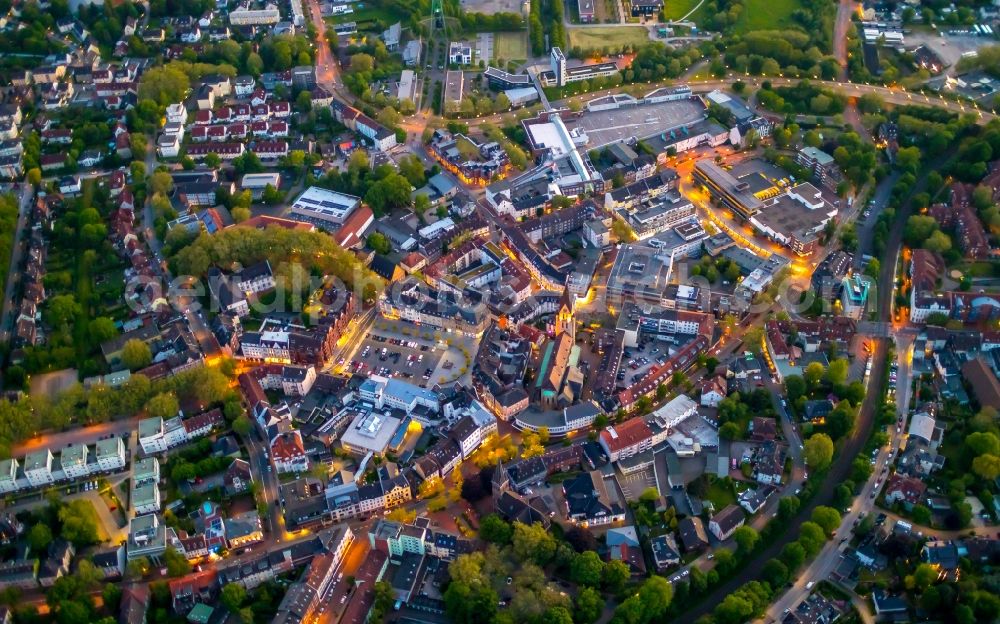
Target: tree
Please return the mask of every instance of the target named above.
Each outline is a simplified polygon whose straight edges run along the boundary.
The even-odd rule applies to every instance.
[[[923,247],[928,250],[939,253],[944,253],[948,251],[952,248],[952,243],[950,237],[942,231],[934,231],[924,242]]]
[[[191,568],[190,563],[184,555],[172,547],[168,546],[163,555],[165,565],[169,576],[174,578],[186,575],[190,572]]]
[[[519,522],[514,522],[512,543],[514,556],[522,562],[533,562],[540,566],[544,566],[551,561],[556,551],[557,543],[555,539],[545,528],[541,523],[534,523],[530,525]]]
[[[179,63],[169,63],[161,67],[154,67],[143,73],[139,86],[139,100],[151,100],[164,107],[172,103],[183,101],[190,87],[190,82],[188,76],[180,67]]]
[[[789,572],[787,566],[779,560],[771,558],[765,563],[762,569],[762,578],[766,580],[776,589],[782,586],[787,582]]]
[[[425,194],[422,193],[415,196],[413,202],[413,212],[422,218],[426,212],[431,206],[430,198]]]
[[[965,440],[965,444],[969,449],[972,455],[976,456],[984,454],[1000,455],[1000,437],[991,432],[975,432],[966,436]]]
[[[118,335],[118,331],[112,319],[103,316],[92,319],[88,325],[89,337],[93,343],[98,344],[113,339]]]
[[[607,591],[614,593],[620,592],[631,577],[631,572],[627,564],[619,560],[614,560],[607,562],[602,573],[601,585]]]
[[[60,536],[79,547],[97,543],[98,539],[95,512],[90,501],[85,499],[77,499],[69,502],[59,508],[58,517],[62,525]]]
[[[806,368],[803,373],[803,378],[807,386],[812,390],[818,388],[820,382],[823,378],[825,371],[823,364],[819,362],[811,362]]]
[[[905,583],[907,588],[915,590],[919,593],[924,591],[932,585],[937,580],[939,573],[935,567],[926,563],[922,563],[917,566],[912,575],[908,575],[905,579]]]
[[[904,228],[904,239],[909,246],[914,247],[920,246],[938,227],[937,223],[933,217],[922,215],[914,215],[909,217]]]
[[[747,524],[736,529],[733,534],[733,538],[737,545],[740,553],[745,555],[753,550],[758,542],[760,537],[757,531],[752,527]]]
[[[659,621],[666,614],[673,596],[673,586],[664,577],[654,576],[647,579],[637,592],[622,602],[616,610],[612,622],[618,622],[630,624],[644,624]]]
[[[392,247],[391,243],[385,235],[379,232],[374,232],[368,236],[367,243],[370,248],[378,254],[385,255],[391,252]]]
[[[444,594],[444,599],[446,610],[450,619],[457,624],[479,624],[483,622],[493,622],[496,614],[499,597],[489,586],[478,583],[474,586],[453,578]]]
[[[805,560],[805,551],[802,545],[797,542],[790,542],[783,547],[780,555],[780,559],[787,567],[790,572],[796,571],[802,564]]]
[[[418,157],[412,154],[402,158],[399,163],[398,167],[400,174],[408,180],[413,186],[418,188],[422,186],[426,183],[426,176],[424,166]]]
[[[48,525],[41,523],[36,523],[30,530],[27,537],[28,543],[31,548],[33,553],[43,556],[52,540],[53,537],[52,532]]]
[[[220,593],[220,601],[225,608],[232,613],[237,613],[247,597],[246,591],[243,586],[237,583],[230,582],[223,587]]]
[[[147,187],[152,195],[159,195],[157,194],[168,195],[173,190],[174,186],[173,179],[170,173],[163,171],[155,171],[150,177],[147,183]]]
[[[987,481],[994,481],[1000,474],[1000,457],[989,454],[983,454],[973,459],[972,464],[972,471]]]
[[[911,517],[915,523],[924,526],[929,526],[930,524],[932,515],[930,510],[927,506],[918,503],[914,505],[911,511]]]
[[[570,565],[570,579],[577,584],[593,587],[599,586],[604,566],[604,562],[600,558],[595,551],[589,551],[577,555],[573,559]]]
[[[583,587],[577,594],[575,602],[574,615],[573,619],[576,624],[591,624],[597,621],[603,610],[605,603],[598,591],[589,587]]]
[[[261,201],[267,205],[277,205],[284,201],[285,196],[283,192],[282,192],[271,184],[267,184],[261,195]]]
[[[374,68],[375,60],[371,55],[363,53],[358,53],[350,56],[350,61],[349,68],[352,73],[367,72],[371,72]]]
[[[828,435],[821,433],[813,434],[813,435],[805,441],[804,446],[803,456],[807,465],[814,470],[824,470],[829,466],[832,460],[834,448],[832,440]]]
[[[253,424],[247,416],[243,415],[235,419],[232,424],[233,431],[238,435],[245,438],[253,428]]]
[[[514,528],[496,514],[489,514],[480,521],[480,537],[484,540],[488,542],[503,546],[510,543],[514,534]]]
[[[754,610],[753,605],[750,601],[743,597],[738,595],[729,595],[720,603],[716,607],[713,612],[714,617],[716,624],[739,624],[752,618]]]
[[[131,370],[137,370],[145,367],[149,365],[152,359],[150,347],[146,343],[141,340],[133,338],[128,340],[123,346],[121,358],[124,365]]]
[[[173,392],[164,392],[153,396],[149,400],[146,405],[146,410],[151,417],[159,417],[165,419],[171,418],[177,414],[179,410],[179,405],[177,397]]]
[[[827,433],[830,435],[831,439],[839,439],[853,430],[855,422],[855,409],[846,401],[841,401],[833,411],[827,415],[825,423]]]
[[[798,375],[790,375],[785,378],[785,388],[788,399],[791,402],[795,402],[798,398],[806,395],[807,388],[804,379]]]

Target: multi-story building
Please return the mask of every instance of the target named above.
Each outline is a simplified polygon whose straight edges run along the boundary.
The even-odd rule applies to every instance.
[[[844,279],[841,295],[841,300],[844,315],[856,320],[862,319],[868,300],[869,291],[872,285],[872,281],[869,277],[859,274],[855,274]]]
[[[52,471],[53,455],[48,449],[44,449],[28,454],[24,459],[24,473],[28,482],[31,487],[39,487],[53,483],[55,479]]]
[[[125,446],[123,440],[116,435],[97,442],[95,454],[99,470],[106,472],[116,471],[124,468],[126,461]]]
[[[296,430],[277,434],[270,442],[270,448],[271,458],[278,473],[293,472],[303,472],[309,470],[309,460],[306,454],[301,433]]]
[[[146,455],[165,451],[186,441],[187,435],[181,417],[178,416],[165,421],[159,417],[148,418],[139,422],[138,433],[140,445]]]
[[[134,512],[137,515],[159,512],[161,505],[161,499],[159,490],[156,482],[146,482],[132,488],[130,501]]]
[[[726,170],[712,161],[705,159],[696,163],[693,174],[695,182],[705,187],[708,191],[713,200],[732,210],[743,219],[748,220],[759,212],[763,207],[763,203],[751,190],[748,182],[739,180]]]
[[[158,514],[152,513],[147,515],[135,516],[130,523],[127,541],[127,559],[131,561],[142,558],[146,558],[157,563],[161,555],[165,552],[167,543],[167,528],[162,522]]]
[[[89,449],[86,444],[79,444],[77,445],[70,445],[63,449],[60,455],[60,463],[66,478],[73,479],[87,476],[91,472],[88,465]]]
[[[248,4],[244,4],[229,13],[230,24],[242,26],[251,25],[264,25],[275,24],[279,22],[281,17],[280,12],[277,6],[273,4],[267,4],[263,9],[251,9]]]
[[[15,459],[0,460],[0,493],[5,493],[12,492],[18,489],[17,478],[19,462]]]

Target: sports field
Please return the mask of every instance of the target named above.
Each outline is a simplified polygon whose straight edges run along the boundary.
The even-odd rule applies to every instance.
[[[645,27],[637,26],[613,26],[605,28],[568,28],[569,41],[571,46],[583,48],[603,48],[607,46],[618,47],[629,44],[638,45],[650,42],[649,32]]]
[[[504,59],[506,60],[519,59],[523,60],[529,58],[527,36],[527,32],[499,32],[493,34],[493,55],[494,59]]]

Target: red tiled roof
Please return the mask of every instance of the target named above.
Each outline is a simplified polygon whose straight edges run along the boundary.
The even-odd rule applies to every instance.
[[[607,428],[600,433],[600,437],[611,452],[617,452],[634,445],[652,436],[652,432],[644,419],[640,418],[634,418],[619,425],[615,425]],[[615,435],[611,434],[612,429]]]
[[[290,461],[305,455],[305,450],[300,432],[296,431],[290,431],[277,435],[271,444],[271,450],[272,454],[276,460],[285,461]]]

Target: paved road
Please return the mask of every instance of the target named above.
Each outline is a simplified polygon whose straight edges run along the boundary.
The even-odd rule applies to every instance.
[[[42,448],[48,448],[54,450],[62,448],[71,444],[77,445],[94,443],[100,438],[109,434],[122,435],[136,430],[141,416],[134,416],[127,419],[111,421],[95,425],[75,428],[63,432],[45,433],[28,439],[12,447],[11,454],[18,457]]]
[[[13,249],[5,285],[3,305],[0,314],[0,342],[9,342],[17,313],[14,298],[21,271],[21,264],[28,245],[27,236],[27,224],[28,208],[34,195],[34,187],[26,182],[22,182],[19,200],[19,212],[14,237]]]
[[[836,18],[833,45],[834,57],[837,59],[839,67],[839,77],[841,82],[846,82],[848,79],[848,70],[847,35],[848,29],[852,27],[851,17],[858,4],[852,0],[840,0]]]
[[[147,244],[156,260],[155,266],[171,304],[184,314],[190,330],[197,340],[206,358],[210,358],[221,353],[221,349],[209,327],[206,318],[193,297],[179,296],[175,293],[169,291],[173,283],[173,277],[168,269],[162,251],[162,242],[158,239],[155,229],[155,219],[150,196],[148,193],[142,212],[142,224]],[[148,140],[145,161],[147,175],[153,174],[157,166],[155,141]]]

